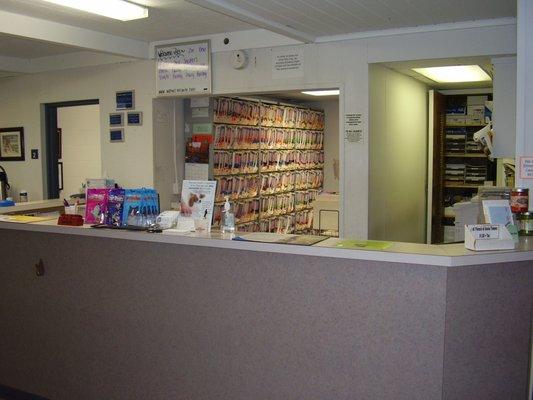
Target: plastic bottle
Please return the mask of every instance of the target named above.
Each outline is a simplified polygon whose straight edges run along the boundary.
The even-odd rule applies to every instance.
[[[233,213],[231,211],[231,205],[230,205],[228,196],[225,196],[225,203],[223,209],[222,221],[221,228],[222,233],[234,233],[235,231],[235,217]]]

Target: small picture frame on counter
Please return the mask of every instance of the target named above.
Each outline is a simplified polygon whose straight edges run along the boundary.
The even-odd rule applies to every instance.
[[[113,143],[124,142],[124,129],[122,128],[113,128],[115,129],[110,129],[109,136],[110,143]]]
[[[109,126],[114,127],[120,127],[124,125],[124,114],[120,112],[121,113],[110,113],[109,116]]]
[[[135,108],[134,94],[134,90],[127,90],[123,91],[117,91],[116,94],[116,110],[130,110]]]
[[[127,113],[127,125],[130,126],[141,126],[142,124],[142,112],[141,112],[132,111]]]

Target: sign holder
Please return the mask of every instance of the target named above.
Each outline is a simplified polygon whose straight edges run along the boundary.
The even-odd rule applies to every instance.
[[[162,45],[155,47],[156,73],[156,90],[157,96],[204,96],[212,93],[211,52],[210,40],[199,41],[173,44]]]

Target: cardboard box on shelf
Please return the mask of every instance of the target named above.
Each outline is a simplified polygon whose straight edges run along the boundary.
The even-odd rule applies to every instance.
[[[465,115],[447,114],[446,117],[446,124],[449,125],[464,125],[466,121],[466,117]]]
[[[482,95],[480,96],[467,96],[467,106],[476,105],[484,105],[487,100],[488,102],[488,96],[486,95]]]
[[[469,105],[467,108],[467,115],[473,117],[477,117],[484,118],[485,112],[485,105],[483,104],[481,105]]]
[[[465,121],[465,125],[477,126],[486,124],[485,123],[484,120],[484,118],[480,116],[470,116],[470,115],[466,117]]]

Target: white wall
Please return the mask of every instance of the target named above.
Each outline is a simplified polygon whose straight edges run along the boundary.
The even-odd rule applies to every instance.
[[[510,157],[514,157],[516,150],[516,57],[503,57],[491,59],[494,67],[493,98],[493,129],[495,133],[493,141],[493,155],[495,158]]]
[[[41,104],[55,102],[94,99],[100,99],[100,125],[102,164],[102,171],[126,186],[153,186],[152,98],[154,97],[154,65],[152,60],[108,65],[27,75],[0,80],[0,125],[5,127],[14,126],[23,126],[25,130],[26,154],[26,162],[3,162],[15,193],[22,188],[28,190],[32,199],[41,199],[43,194],[42,175],[43,171],[42,158],[44,147],[41,137]],[[134,88],[136,109],[143,112],[144,122],[141,127],[125,127],[125,143],[109,143],[108,113],[115,111],[115,91]],[[30,149],[39,149],[42,157],[38,160],[30,160]]]
[[[368,233],[369,149],[368,144],[368,129],[369,91],[368,64],[376,62],[472,56],[494,56],[516,53],[516,25],[510,25],[407,34],[385,37],[297,46],[303,50],[305,62],[303,77],[288,76],[281,79],[272,79],[272,48],[253,49],[249,51],[250,66],[238,71],[231,67],[231,52],[216,52],[212,56],[214,94],[242,94],[314,88],[341,87],[339,106],[341,115],[348,113],[363,113],[364,143],[351,143],[341,139],[339,144],[340,174],[339,190],[343,193],[341,204],[342,215],[341,230],[345,236],[366,237]],[[153,62],[147,61],[135,62],[17,77],[0,82],[0,121],[7,126],[24,125],[28,133],[27,152],[31,148],[41,148],[40,131],[40,104],[45,102],[100,98],[103,170],[126,186],[154,184],[153,144],[151,125],[146,121],[152,121],[152,99],[155,95]],[[137,108],[144,113],[145,124],[138,128],[126,128],[126,143],[109,145],[107,135],[107,114],[113,110],[114,91],[135,88]],[[40,161],[27,161],[23,163],[4,163],[16,187],[21,180],[27,189],[37,193],[42,193]],[[339,119],[340,136],[344,130],[344,118]]]
[[[179,201],[178,193],[181,191],[181,183],[184,178],[185,137],[184,126],[184,100],[172,98],[155,98],[153,102],[154,155],[154,188],[159,192],[161,209],[164,210],[171,208],[171,203]]]
[[[370,142],[369,215],[369,239],[425,243],[426,223],[427,133],[428,101],[428,88],[422,83],[412,78],[378,65],[373,65],[370,69]]]
[[[62,131],[61,139],[62,147],[63,179],[63,191],[60,192],[60,197],[68,199],[70,195],[80,193],[83,184],[87,178],[100,177],[102,172],[100,126],[100,118],[99,105],[82,105],[84,106],[66,107],[57,108],[57,122],[58,126]]]
[[[385,37],[296,46],[303,49],[305,63],[303,76],[272,79],[272,49],[253,49],[249,51],[250,66],[241,70],[236,70],[231,67],[231,52],[222,52],[213,54],[213,89],[215,94],[240,94],[289,90],[341,87],[340,106],[341,115],[349,113],[362,113],[365,136],[364,143],[351,143],[345,140],[340,140],[340,150],[341,166],[339,190],[343,195],[341,199],[341,231],[344,235],[365,238],[368,233],[369,152],[368,143],[368,111],[369,107],[368,90],[368,64],[378,62],[457,57],[508,55],[516,52],[516,26],[510,25],[407,34]],[[343,138],[344,121],[342,117],[339,122],[340,134]]]
[[[517,21],[517,44],[518,48],[517,61],[517,93],[516,104],[517,108],[516,133],[516,138],[517,176],[515,181],[517,186],[529,188],[530,192],[533,192],[533,179],[520,179],[519,157],[523,156],[528,157],[533,157],[533,136],[532,132],[533,128],[533,78],[532,74],[533,68],[533,0],[518,0]],[[530,196],[529,210],[533,210],[533,196]]]

